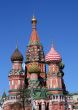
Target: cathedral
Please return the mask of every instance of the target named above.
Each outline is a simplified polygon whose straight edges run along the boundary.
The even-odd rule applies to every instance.
[[[26,55],[25,65],[25,69],[23,69],[22,64],[24,63],[23,58],[23,56],[19,50],[17,46],[11,57],[12,67],[8,75],[9,85],[9,90],[8,95],[6,95],[5,91],[2,96],[0,106],[1,106],[1,110],[78,110],[78,100],[75,100],[77,102],[74,102],[74,98],[74,94],[72,94],[67,91],[65,86],[64,79],[63,80],[64,74],[63,70],[64,68],[64,64],[62,60],[62,56],[58,53],[56,49],[52,46],[48,53],[45,56],[44,53],[43,47],[42,45],[39,38],[36,27],[37,23],[37,20],[35,16],[33,16],[32,19],[31,24],[32,22],[32,30],[29,42],[27,46]],[[78,98],[78,94],[75,94],[77,96]]]

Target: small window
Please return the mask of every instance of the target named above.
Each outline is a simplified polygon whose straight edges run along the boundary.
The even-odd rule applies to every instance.
[[[14,85],[14,80],[12,80],[12,85]]]
[[[20,80],[18,80],[18,85],[20,85]]]

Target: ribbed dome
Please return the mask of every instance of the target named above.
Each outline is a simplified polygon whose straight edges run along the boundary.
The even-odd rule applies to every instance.
[[[21,53],[18,49],[19,48],[16,48],[11,57],[11,61],[23,61],[23,57]]]
[[[59,53],[52,47],[48,54],[47,54],[45,58],[46,62],[54,62],[55,61],[60,62],[61,61],[61,57]]]
[[[34,62],[33,64],[29,66],[28,71],[30,73],[40,73],[40,69]]]

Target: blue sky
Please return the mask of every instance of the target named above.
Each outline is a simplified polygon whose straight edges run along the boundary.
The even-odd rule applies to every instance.
[[[78,91],[78,85],[77,87],[78,81],[78,0],[0,0],[0,96],[4,90],[7,91],[9,90],[8,75],[12,65],[10,59],[10,57],[16,46],[16,42],[18,39],[18,45],[20,50],[24,56],[25,59],[25,57],[26,47],[29,41],[30,36],[31,32],[31,19],[33,14],[33,12],[36,17],[38,22],[37,25],[37,30],[42,44],[44,48],[45,54],[50,50],[53,41],[55,46],[55,47],[59,52],[62,56],[63,61],[65,65],[64,73],[64,78],[67,89],[68,90],[71,92],[73,92]]]

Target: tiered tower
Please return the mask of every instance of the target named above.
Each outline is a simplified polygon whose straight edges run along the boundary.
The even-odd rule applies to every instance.
[[[43,86],[45,85],[44,81],[42,80],[46,78],[45,69],[45,60],[43,48],[40,42],[36,29],[36,25],[37,21],[35,17],[33,15],[32,22],[32,31],[29,43],[27,48],[26,55],[26,63],[27,69],[34,61],[39,67],[41,72],[40,73],[39,78]],[[28,79],[30,76],[30,75],[28,72],[27,75]]]
[[[18,93],[18,90],[23,88],[24,86],[24,81],[25,77],[24,72],[22,66],[23,61],[23,57],[21,53],[17,47],[16,48],[14,52],[11,57],[12,66],[12,70],[10,72],[8,78],[9,76],[9,80],[10,88],[9,92],[10,96],[11,94],[15,94]]]

